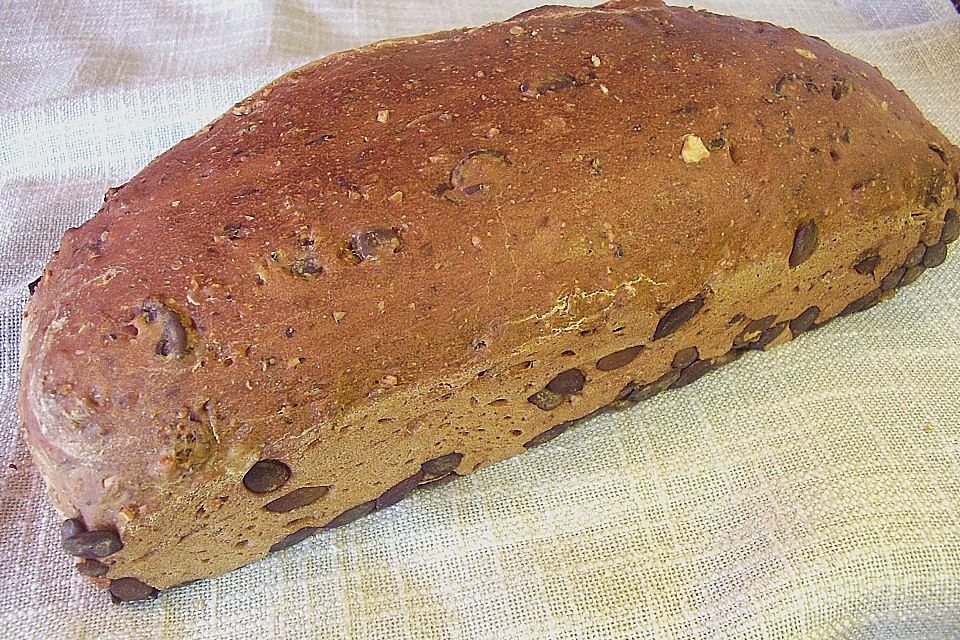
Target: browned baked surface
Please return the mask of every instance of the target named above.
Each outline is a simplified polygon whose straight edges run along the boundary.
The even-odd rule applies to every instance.
[[[77,568],[122,599],[136,599],[195,578],[216,575],[401,498],[419,484],[474,471],[548,437],[544,432],[608,405],[629,403],[671,385],[686,384],[745,349],[771,346],[844,311],[865,309],[941,261],[957,231],[958,151],[875,69],[793,30],[638,0],[622,0],[593,9],[543,8],[491,26],[387,42],[325,58],[278,79],[154,161],[125,186],[110,191],[100,212],[80,228],[68,231],[27,308],[24,325],[21,405],[26,437],[65,523],[64,546],[83,560]]]

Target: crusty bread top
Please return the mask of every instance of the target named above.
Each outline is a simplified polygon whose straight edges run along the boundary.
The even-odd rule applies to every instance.
[[[314,429],[322,446],[383,403],[444,394],[500,363],[551,352],[554,335],[615,324],[625,304],[649,307],[646,333],[652,336],[663,311],[698,294],[709,296],[711,285],[748,262],[781,266],[789,258],[796,228],[816,216],[822,241],[857,232],[858,210],[919,210],[956,194],[960,154],[903,95],[869,66],[795,30],[635,0],[623,0],[592,9],[544,7],[491,26],[392,41],[338,54],[291,72],[239,103],[214,123],[160,156],[125,186],[110,191],[96,217],[67,233],[27,308],[23,334],[21,408],[29,442],[62,512],[81,515],[89,527],[125,525],[183,487],[221,473],[241,474],[258,457],[290,458],[290,433]]]

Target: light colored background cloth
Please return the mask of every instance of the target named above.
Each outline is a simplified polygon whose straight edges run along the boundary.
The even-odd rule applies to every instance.
[[[841,320],[768,354],[752,354],[688,388],[662,395],[626,413],[598,417],[539,449],[432,492],[416,495],[397,507],[220,578],[177,590],[148,605],[118,608],[79,578],[58,548],[57,523],[18,433],[15,400],[19,319],[27,288],[68,226],[77,225],[96,210],[106,187],[121,183],[161,152],[276,75],[322,55],[379,39],[501,19],[531,7],[536,0],[389,0],[169,1],[80,0],[52,2],[0,2],[0,536],[0,630],[5,638],[119,638],[123,637],[467,639],[730,638],[960,638],[960,259],[956,255],[880,308]],[[960,141],[960,19],[948,0],[703,0],[697,6],[798,27],[878,65],[955,141]]]

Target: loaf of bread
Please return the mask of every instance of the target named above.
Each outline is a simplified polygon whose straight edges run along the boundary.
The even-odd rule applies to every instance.
[[[591,9],[546,6],[489,26],[384,42],[330,56],[277,79],[156,159],[125,186],[109,190],[100,211],[79,228],[69,230],[34,291],[24,316],[20,405],[27,442],[64,522],[61,542],[81,573],[122,601],[153,597],[158,591],[230,570],[399,501],[417,488],[468,474],[554,437],[576,420],[688,384],[748,350],[769,348],[840,315],[867,309],[945,260],[946,244],[957,238],[960,152],[874,68],[794,30],[640,0],[618,0]]]

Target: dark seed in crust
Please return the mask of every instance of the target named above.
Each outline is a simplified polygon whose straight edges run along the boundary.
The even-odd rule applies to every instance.
[[[625,400],[637,387],[636,383],[632,381],[629,381],[618,394],[615,399],[615,401]]]
[[[901,266],[893,270],[882,279],[880,289],[884,292],[892,290],[898,287],[907,269]]]
[[[672,367],[676,369],[682,369],[692,364],[699,359],[699,352],[697,347],[693,346],[681,350],[676,353],[672,361]]]
[[[443,477],[456,470],[463,458],[463,454],[456,452],[451,453],[440,456],[424,462],[421,466],[423,474],[422,483]]]
[[[650,398],[662,391],[670,387],[681,375],[681,370],[673,369],[662,376],[658,379],[644,386],[636,388],[630,395],[625,398],[626,401],[633,403],[639,402]]]
[[[235,222],[224,225],[223,232],[225,237],[231,240],[236,240],[245,236],[246,232],[241,223]]]
[[[880,256],[875,255],[862,259],[854,265],[854,269],[859,273],[863,275],[871,275],[879,265],[880,261]]]
[[[374,260],[382,258],[397,252],[401,245],[401,240],[397,230],[385,227],[374,227],[354,234],[351,238],[349,245],[351,252],[361,261],[370,259]]]
[[[725,147],[727,143],[727,140],[721,137],[710,140],[706,145],[708,149],[712,151],[721,149]]]
[[[347,525],[364,516],[374,511],[376,507],[376,500],[371,500],[349,509],[333,519],[326,525],[323,528],[327,530],[340,527]]]
[[[636,392],[637,388],[637,383],[632,380],[624,385],[624,386],[617,395],[617,397],[612,400],[609,405],[611,409],[626,409],[627,407],[631,407],[636,403],[633,401],[628,399],[630,395]]]
[[[243,484],[250,491],[256,493],[264,493],[276,490],[285,484],[291,476],[291,470],[287,465],[280,461],[272,459],[268,459],[259,461],[252,466],[243,477]]]
[[[307,278],[322,274],[324,270],[317,258],[312,256],[307,256],[301,259],[293,261],[288,265],[288,271],[295,276]]]
[[[777,96],[782,98],[795,97],[796,95],[795,91],[799,91],[800,87],[805,88],[808,92],[819,95],[820,91],[819,85],[815,84],[810,76],[793,72],[782,75],[774,86],[774,91]]]
[[[536,98],[548,92],[557,92],[574,87],[577,83],[577,79],[572,75],[568,73],[556,72],[551,72],[531,80],[526,80],[520,84],[519,88],[522,94],[529,97]]]
[[[154,300],[146,300],[141,307],[149,322],[161,322],[161,338],[155,346],[155,354],[162,357],[172,356],[179,358],[185,356],[188,351],[188,340],[187,333],[181,318],[176,312],[166,305]]]
[[[543,432],[526,442],[523,446],[528,449],[538,446],[555,438],[568,429],[574,422],[563,422]]]
[[[62,540],[62,547],[65,552],[73,556],[92,559],[106,557],[115,553],[122,549],[123,545],[117,532],[112,530],[82,531]]]
[[[944,263],[947,253],[947,248],[945,243],[940,242],[928,248],[924,256],[922,263],[925,268],[934,268]]]
[[[297,489],[266,504],[264,508],[268,511],[272,512],[283,513],[302,508],[311,504],[326,495],[329,491],[329,486],[309,486]]]
[[[304,527],[288,535],[270,547],[269,552],[275,552],[289,548],[310,537],[322,530],[320,527]]]
[[[62,521],[60,532],[61,534],[61,540],[65,540],[85,531],[86,531],[86,528],[80,519],[76,518],[73,518]]]
[[[789,257],[789,266],[793,268],[798,266],[809,258],[816,248],[818,237],[818,228],[816,222],[811,219],[803,224],[796,230],[791,253]]]
[[[674,333],[678,330],[688,321],[696,315],[704,305],[704,301],[702,296],[699,295],[694,298],[683,303],[665,313],[659,322],[652,338],[654,341],[670,335]]]
[[[474,149],[459,160],[451,171],[449,185],[442,186],[442,197],[456,204],[462,205],[471,197],[493,197],[499,194],[503,188],[510,180],[510,161],[502,151],[495,149]]]
[[[155,598],[158,594],[158,590],[133,577],[122,577],[111,581],[109,590],[115,602],[125,602],[143,600]]]
[[[874,306],[879,302],[880,290],[876,289],[847,305],[838,315],[842,316],[866,310]]]
[[[760,347],[764,348],[770,344],[779,337],[786,328],[788,324],[787,322],[782,322],[774,325],[763,332],[757,342]]]
[[[916,265],[907,269],[899,285],[901,287],[907,286],[913,283],[926,269],[921,265]]]
[[[376,509],[383,509],[393,505],[405,498],[417,488],[423,478],[424,474],[421,469],[411,476],[405,479],[383,492],[376,500]]]
[[[946,212],[940,238],[940,243],[948,244],[956,240],[960,235],[960,217],[955,209],[951,208]]]
[[[839,100],[848,95],[852,90],[846,80],[842,79],[835,79],[831,91],[831,97],[835,100]]]
[[[557,393],[545,388],[535,393],[528,397],[528,402],[535,405],[540,409],[546,411],[552,410],[562,404],[566,398],[564,394]]]
[[[42,276],[39,276],[27,285],[29,293],[32,296],[35,292],[37,287],[42,280]]]
[[[810,306],[798,316],[789,322],[789,326],[792,334],[796,336],[810,329],[814,324],[820,313],[819,307],[815,306]]]
[[[94,559],[86,559],[76,565],[76,570],[82,575],[93,577],[101,576],[107,573],[109,569],[107,565]]]
[[[921,241],[908,255],[903,266],[908,268],[920,264],[926,251],[926,247]]]
[[[761,332],[757,339],[745,345],[747,350],[763,350],[778,337],[783,332],[787,325],[785,321],[768,328]]]
[[[558,394],[571,395],[580,392],[585,385],[586,379],[581,370],[573,368],[562,372],[556,375],[546,386],[547,390]]]
[[[642,345],[636,345],[619,350],[601,358],[597,361],[596,368],[602,371],[609,371],[617,369],[630,364],[638,355],[642,349]]]
[[[733,341],[733,346],[737,347],[741,347],[758,339],[762,333],[772,325],[776,319],[776,315],[771,315],[750,322]]]
[[[699,360],[686,368],[681,372],[679,377],[673,383],[670,387],[675,389],[683,387],[697,380],[710,371],[715,368],[712,360]]]

